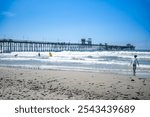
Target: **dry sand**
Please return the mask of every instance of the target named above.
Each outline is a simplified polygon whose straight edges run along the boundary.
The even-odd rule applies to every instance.
[[[27,69],[14,68],[0,67],[0,99],[3,100],[38,100],[52,100],[56,99],[73,100],[105,100],[103,99],[110,100],[123,100],[144,99],[150,99],[150,78],[148,79],[135,77],[131,76],[115,74],[107,73],[99,72],[101,73],[85,72],[69,71],[49,70]]]

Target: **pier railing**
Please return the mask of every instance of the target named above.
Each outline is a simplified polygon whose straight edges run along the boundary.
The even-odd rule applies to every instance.
[[[4,53],[17,52],[38,52],[55,51],[91,51],[108,50],[133,50],[136,48],[132,45],[128,44],[125,46],[106,45],[100,44],[90,44],[74,43],[69,43],[61,42],[63,43],[57,42],[45,42],[33,41],[21,40],[5,39],[0,39],[0,53]]]

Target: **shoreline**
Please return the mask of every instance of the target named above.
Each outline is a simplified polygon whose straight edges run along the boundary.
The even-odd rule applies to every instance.
[[[59,99],[64,100],[131,100],[138,99],[142,100],[144,99],[149,100],[150,98],[150,79],[148,78],[141,78],[135,77],[128,75],[123,75],[114,73],[102,72],[96,72],[78,71],[56,70],[49,70],[21,68],[16,68],[0,67],[1,74],[0,75],[0,99],[3,100],[38,100],[55,100]]]
[[[49,68],[45,68],[37,66],[32,66],[34,65],[28,66],[30,65],[25,66],[27,65],[22,66],[18,65],[19,66],[15,65],[17,66],[12,65],[8,66],[9,65],[4,66],[6,65],[0,65],[0,67],[9,68],[24,69],[39,70],[46,70],[61,71],[69,71],[80,72],[84,72],[99,73],[114,74],[115,76],[115,74],[119,75],[123,75],[132,77],[133,75],[132,71],[128,72],[130,71],[123,72],[123,71],[118,72],[120,71],[111,71],[111,69],[108,73],[108,70],[98,70],[84,69],[79,69],[81,70],[77,69],[68,69],[70,68],[67,69],[63,68],[59,68],[59,65],[56,69],[56,67],[52,68],[53,67]],[[145,79],[150,78],[149,75],[150,74],[145,74],[145,73],[141,75],[141,72],[140,74],[138,70],[137,73],[136,77],[143,78],[147,78]]]

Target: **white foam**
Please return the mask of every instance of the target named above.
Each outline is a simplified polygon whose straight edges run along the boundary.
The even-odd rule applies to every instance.
[[[65,63],[72,63],[89,64],[97,64],[114,65],[122,65],[129,66],[130,62],[130,61],[125,60],[127,61],[122,60],[121,58],[127,59],[129,59],[133,58],[133,55],[138,55],[138,59],[143,60],[150,60],[150,52],[143,52],[125,51],[100,51],[88,52],[70,51],[65,51],[61,52],[50,52],[52,53],[52,57],[49,57],[49,52],[40,52],[40,55],[39,57],[38,54],[39,52],[20,52],[4,53],[0,54],[0,60],[11,60],[11,61],[15,60],[19,61],[26,60],[34,60],[44,62],[51,62],[56,63],[54,62]],[[141,64],[139,67],[144,69],[149,69],[150,67],[150,65]],[[113,59],[107,60],[105,59],[110,57],[120,57],[120,58],[119,60]],[[17,55],[16,57],[14,56]]]

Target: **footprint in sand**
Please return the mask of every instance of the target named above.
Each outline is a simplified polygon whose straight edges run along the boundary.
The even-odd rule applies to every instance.
[[[147,80],[145,79],[143,79],[143,85],[146,85],[145,81]]]
[[[127,85],[127,89],[134,89],[134,87],[130,85]]]
[[[135,81],[132,77],[131,80],[131,81]]]
[[[132,97],[132,99],[136,100],[140,100],[139,99],[138,97]]]
[[[17,80],[17,82],[22,83],[22,80]]]
[[[94,83],[89,83],[89,85],[94,85]]]
[[[98,85],[101,86],[106,86],[104,85],[100,84],[102,85]],[[112,86],[111,85],[111,87],[112,87]]]
[[[20,73],[20,75],[23,75],[23,73]]]
[[[143,95],[140,91],[135,93],[137,93],[137,97],[138,96],[142,95],[141,96]]]

